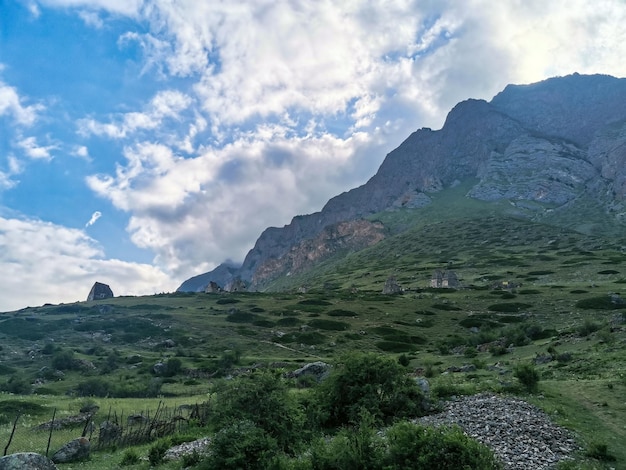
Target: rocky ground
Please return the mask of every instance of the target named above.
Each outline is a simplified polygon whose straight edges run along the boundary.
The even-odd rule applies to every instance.
[[[444,411],[415,420],[420,424],[435,426],[457,424],[469,435],[491,448],[502,462],[506,470],[524,470],[531,469],[540,470],[554,468],[559,461],[566,459],[577,450],[578,446],[570,433],[564,429],[552,423],[548,416],[536,407],[516,398],[484,394],[460,397],[443,403]]]
[[[558,462],[569,458],[579,448],[572,436],[568,431],[552,423],[549,417],[536,407],[516,398],[485,394],[461,397],[442,403],[443,410],[438,413],[420,418],[416,422],[420,424],[437,426],[457,424],[470,436],[490,447],[503,463],[506,470],[545,470],[554,468]],[[207,437],[197,441],[186,443],[170,449],[165,456],[169,459],[178,459],[183,455],[195,451],[202,453],[206,452],[210,441]]]

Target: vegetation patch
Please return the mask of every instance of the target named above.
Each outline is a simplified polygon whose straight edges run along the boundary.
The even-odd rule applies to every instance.
[[[292,327],[300,325],[302,321],[296,317],[286,317],[279,319],[276,323],[276,325],[286,327]]]
[[[611,297],[607,295],[608,296],[600,296],[582,299],[576,302],[576,307],[584,309],[592,309],[605,310],[622,309],[626,308],[626,303],[617,303],[612,301]]]
[[[46,407],[34,402],[14,399],[9,399],[0,401],[0,414],[12,415],[23,414],[41,415],[45,413],[49,413],[49,409]]]
[[[237,311],[230,314],[226,317],[226,321],[234,323],[250,323],[254,322],[257,318],[255,314],[248,312]]]
[[[350,325],[347,323],[338,321],[322,319],[314,319],[309,321],[309,326],[319,329],[333,331],[343,331],[349,329]]]
[[[319,345],[324,343],[329,339],[324,335],[317,332],[305,332],[303,333],[297,332],[293,333],[290,333],[276,339],[276,342],[281,343],[299,343],[307,345]]]
[[[503,303],[493,304],[487,307],[490,311],[498,312],[511,313],[518,312],[525,309],[531,308],[533,306],[531,304],[516,302],[511,302],[509,303]]]
[[[328,306],[332,305],[332,303],[328,301],[320,299],[306,299],[298,302],[298,305],[307,305],[324,306]]]
[[[416,350],[416,346],[410,343],[404,342],[399,342],[391,341],[383,340],[385,341],[380,341],[375,344],[376,347],[383,351],[393,353],[401,353],[412,352]]]
[[[531,271],[526,274],[529,276],[539,276],[555,274],[555,272],[550,270],[539,270],[535,271]]]
[[[620,274],[620,272],[615,270],[613,270],[609,269],[611,270],[606,270],[598,271],[598,273],[596,274],[603,275],[609,275]]]
[[[349,310],[339,309],[335,309],[328,312],[327,313],[328,316],[335,317],[357,317],[358,315],[357,313]]]
[[[430,307],[438,310],[449,311],[461,311],[462,309],[454,305],[450,304],[442,303],[437,303],[439,304],[434,304]]]
[[[216,302],[216,304],[222,305],[231,304],[235,304],[241,302],[239,299],[232,297],[225,297],[218,299]]]

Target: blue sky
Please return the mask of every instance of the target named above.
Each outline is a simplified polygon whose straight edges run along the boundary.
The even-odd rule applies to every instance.
[[[94,281],[109,283],[116,295],[136,295],[172,291],[186,278],[209,270],[226,259],[241,261],[265,227],[286,225],[295,215],[319,211],[329,198],[363,183],[376,172],[385,155],[418,127],[440,128],[450,107],[467,98],[490,99],[508,83],[527,83],[575,72],[626,76],[626,5],[622,0],[586,1],[579,0],[527,1],[454,0],[336,1],[303,2],[294,0],[221,1],[189,0],[0,0],[0,312],[49,303],[84,301]]]

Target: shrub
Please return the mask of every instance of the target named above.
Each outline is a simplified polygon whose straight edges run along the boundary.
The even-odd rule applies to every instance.
[[[587,319],[578,329],[578,332],[581,337],[585,337],[588,336],[596,331],[600,329],[600,325],[592,321]]]
[[[538,384],[540,380],[540,376],[538,372],[535,367],[531,364],[521,364],[515,367],[514,372],[515,377],[517,378],[527,391],[531,393],[535,392],[538,388]]]
[[[383,351],[395,353],[412,352],[416,350],[416,348],[413,344],[406,342],[389,341],[385,340],[386,341],[380,341],[375,344],[377,348]]]
[[[272,467],[272,463],[276,461],[278,450],[277,442],[264,430],[251,421],[247,420],[240,420],[223,428],[213,437],[211,445],[211,454],[197,467],[202,470],[211,470],[234,469],[265,470]]]
[[[140,460],[140,458],[136,451],[133,449],[127,449],[124,453],[121,461],[120,462],[120,466],[128,466],[138,464]]]
[[[352,311],[341,309],[335,309],[328,312],[327,313],[328,316],[335,317],[357,317],[358,315],[357,313]]]
[[[169,439],[163,439],[158,441],[150,447],[148,454],[148,459],[152,467],[153,466],[157,466],[163,463],[165,455],[170,446],[170,442]]]
[[[238,299],[230,297],[223,297],[225,298],[221,298],[216,301],[216,304],[224,305],[227,304],[233,304],[241,302]]]
[[[398,358],[398,363],[404,367],[408,367],[410,363],[410,358],[405,354],[401,354]]]
[[[526,303],[516,302],[510,302],[508,303],[500,303],[491,305],[486,308],[491,311],[501,312],[508,313],[515,313],[528,308],[532,307],[532,305]]]
[[[502,468],[490,449],[477,441],[465,435],[459,427],[443,428],[434,428],[424,427],[407,422],[401,422],[387,430],[388,452],[384,468],[391,470],[400,470],[410,468],[422,468],[432,470],[465,469],[480,470],[497,469]]]
[[[337,321],[331,320],[317,319],[309,321],[309,325],[314,328],[331,331],[343,331],[349,329],[349,324],[344,322]]]
[[[419,415],[423,413],[422,404],[422,393],[415,381],[406,375],[404,368],[391,358],[371,353],[367,354],[352,353],[343,357],[332,371],[329,377],[313,390],[319,409],[318,421],[327,426],[339,426],[358,422],[363,409],[371,414],[376,423],[389,423],[395,418]]]
[[[52,367],[58,370],[72,370],[77,368],[77,363],[74,357],[74,352],[70,350],[61,350],[54,354],[52,358]]]
[[[216,387],[217,404],[215,408],[213,424],[218,428],[222,427],[237,421],[249,421],[267,433],[277,444],[283,450],[290,451],[297,445],[302,437],[304,420],[303,415],[293,395],[289,394],[287,386],[283,379],[276,377],[268,372],[262,372],[219,383]]]
[[[594,458],[594,459],[606,462],[611,462],[616,460],[615,456],[609,453],[607,444],[601,443],[596,443],[591,444],[588,449],[585,453],[588,457]]]

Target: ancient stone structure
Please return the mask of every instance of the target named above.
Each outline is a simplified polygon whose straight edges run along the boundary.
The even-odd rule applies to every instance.
[[[433,288],[456,288],[460,287],[460,283],[457,276],[455,272],[450,270],[441,270],[437,269],[433,274],[430,285]]]
[[[393,294],[397,294],[402,292],[402,288],[398,283],[395,277],[391,276],[386,280],[382,293],[386,295]]]
[[[95,282],[88,295],[87,301],[91,301],[111,298],[115,297],[111,289],[108,285],[99,282]]]

